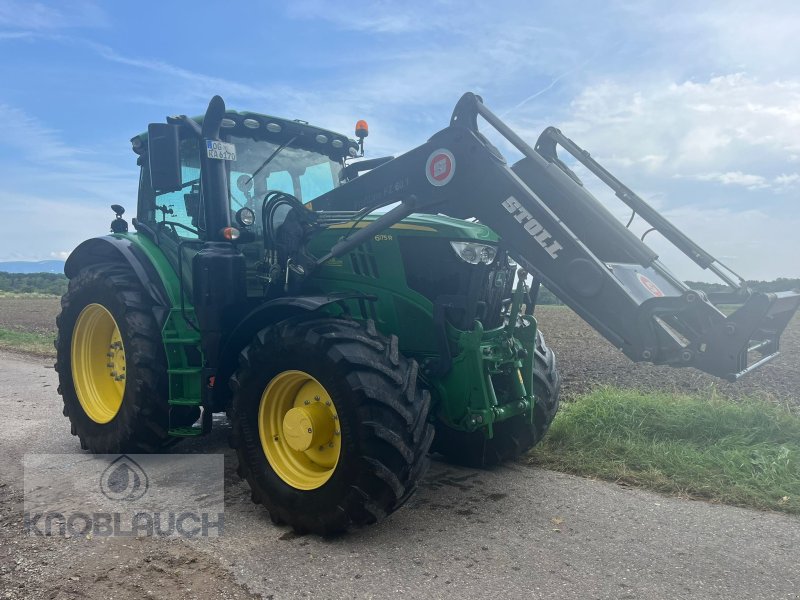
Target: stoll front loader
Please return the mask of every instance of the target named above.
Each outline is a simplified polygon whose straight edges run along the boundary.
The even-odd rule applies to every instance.
[[[800,303],[800,294],[754,294],[739,278],[683,234],[557,130],[549,127],[532,149],[470,93],[457,104],[450,124],[426,143],[398,157],[353,161],[367,131],[363,122],[356,131],[361,143],[304,122],[226,109],[221,97],[213,98],[203,118],[171,117],[131,140],[141,169],[135,232],[130,232],[118,204],[111,235],[87,240],[72,253],[64,269],[70,280],[58,320],[57,365],[65,413],[83,448],[104,453],[155,451],[180,437],[209,433],[213,412],[228,412],[241,473],[275,522],[322,535],[377,521],[398,508],[415,491],[432,449],[457,462],[477,466],[492,465],[519,455],[540,441],[558,408],[559,375],[532,314],[541,282],[632,360],[695,368],[733,381],[777,355],[780,336]],[[717,274],[731,291],[711,296],[688,288],[660,263],[656,254],[600,204],[556,153],[559,146],[612,188],[617,197],[698,265]],[[511,166],[477,129],[479,116],[525,156]],[[740,305],[729,317],[714,306],[720,303]]]

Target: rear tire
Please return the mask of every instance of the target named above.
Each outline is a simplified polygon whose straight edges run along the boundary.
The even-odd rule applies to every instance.
[[[468,432],[455,430],[442,423],[437,423],[433,451],[441,453],[452,463],[478,468],[491,467],[518,457],[532,448],[540,442],[555,417],[559,404],[560,379],[556,366],[555,354],[545,343],[541,331],[537,332],[533,379],[533,391],[536,399],[533,425],[526,415],[519,415],[498,423],[494,427],[494,437],[487,440],[482,431]]]
[[[371,320],[365,324],[338,318],[307,318],[293,318],[262,330],[240,355],[240,368],[230,382],[234,392],[232,416],[232,441],[239,459],[239,473],[249,482],[253,502],[265,505],[274,523],[291,525],[298,533],[336,534],[349,528],[374,523],[398,509],[415,490],[428,465],[427,454],[435,431],[427,421],[430,404],[429,393],[418,386],[418,363],[399,354],[396,336],[386,337],[377,332]],[[324,419],[335,418],[338,438],[332,438],[331,447],[339,458],[321,466],[307,465],[323,473],[318,478],[313,470],[308,478],[293,477],[293,465],[303,474],[312,449],[286,451],[287,459],[276,458],[276,446],[293,438],[294,429],[273,430],[262,419],[279,402],[286,402],[287,395],[275,392],[280,384],[298,375],[318,392],[306,393],[313,408],[316,396],[332,400],[332,417],[323,411]],[[310,404],[302,393],[304,384],[298,383],[288,395],[296,410]],[[284,425],[291,421],[286,408],[281,413]],[[314,435],[323,427],[314,422]]]
[[[71,432],[79,438],[81,447],[95,453],[153,452],[174,439],[168,437],[168,399],[167,364],[159,328],[152,313],[152,302],[134,274],[125,265],[102,263],[83,268],[69,283],[68,291],[61,299],[62,310],[57,319],[58,334],[56,340],[57,360],[55,367],[59,377],[59,390],[64,404],[63,414],[71,421]],[[107,331],[91,332],[92,324],[85,316],[93,311],[115,329],[115,338],[122,348],[111,349],[111,359],[105,350],[97,350]],[[107,399],[116,392],[105,379],[113,375],[103,372],[107,368],[124,377],[124,386],[120,383],[118,387],[121,398]],[[80,348],[82,341],[85,347],[94,341],[96,348],[83,352]],[[105,405],[98,410],[94,409],[96,404]],[[79,340],[72,344],[76,334]],[[95,388],[98,393],[91,399]],[[73,361],[77,372],[73,372]]]

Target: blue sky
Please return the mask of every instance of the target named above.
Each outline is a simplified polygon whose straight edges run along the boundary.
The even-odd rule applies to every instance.
[[[800,277],[800,6],[797,2],[505,2],[429,1],[337,3],[307,0],[284,3],[237,1],[206,8],[195,2],[0,2],[0,260],[63,258],[80,240],[107,232],[113,202],[134,210],[137,173],[129,138],[170,113],[200,114],[213,94],[222,94],[229,107],[303,119],[350,135],[357,118],[371,123],[367,149],[371,156],[400,153],[419,144],[448,123],[451,110],[463,91],[474,91],[532,143],[547,124],[557,125],[716,256],[748,278]],[[700,277],[653,235],[652,244],[682,277]]]

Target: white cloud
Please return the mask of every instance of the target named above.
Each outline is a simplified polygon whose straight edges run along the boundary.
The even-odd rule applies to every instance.
[[[800,174],[796,173],[792,173],[790,174],[782,174],[774,179],[774,183],[778,186],[782,188],[788,188],[793,187],[800,183]]]
[[[716,182],[725,185],[734,185],[746,187],[748,189],[761,189],[769,187],[767,179],[759,175],[747,174],[740,171],[733,171],[731,172],[717,172],[698,174],[690,177],[698,181],[707,181]]]
[[[572,102],[562,128],[569,135],[580,136],[598,155],[627,159],[631,165],[646,156],[664,157],[651,166],[667,171],[699,174],[711,171],[748,173],[748,166],[760,162],[773,164],[783,162],[800,139],[800,80],[778,80],[763,82],[740,72],[706,80],[677,82],[660,79],[635,83],[609,79],[586,87]]]

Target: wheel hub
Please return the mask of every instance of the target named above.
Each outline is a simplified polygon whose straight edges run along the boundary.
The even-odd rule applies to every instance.
[[[334,421],[331,413],[324,405],[317,401],[307,406],[294,407],[287,412],[283,421],[283,433],[287,443],[293,450],[303,452],[314,446],[327,446],[332,440],[334,433]]]

